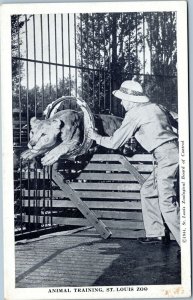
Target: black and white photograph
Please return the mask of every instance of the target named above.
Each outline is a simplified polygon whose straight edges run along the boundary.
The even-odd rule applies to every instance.
[[[2,120],[3,176],[4,260],[5,299],[55,299],[154,298],[189,297],[191,292],[190,230],[189,137],[187,29],[187,9],[185,1],[128,2],[4,5],[2,9],[2,38],[7,37],[6,45],[2,43],[1,61],[2,77]]]

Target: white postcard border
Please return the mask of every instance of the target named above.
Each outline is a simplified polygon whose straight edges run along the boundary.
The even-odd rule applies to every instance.
[[[189,129],[188,86],[188,72],[187,49],[187,6],[186,1],[153,1],[150,6],[147,2],[119,2],[119,5],[115,2],[99,2],[85,3],[45,4],[21,4],[3,5],[1,8],[1,100],[2,125],[3,183],[3,213],[4,235],[4,269],[5,291],[5,299],[88,299],[92,298],[96,299],[101,298],[149,298],[188,297],[191,293],[191,289],[190,232],[190,179],[189,175],[190,171],[189,166]],[[13,184],[12,117],[11,65],[11,49],[10,44],[11,38],[10,15],[22,13],[60,13],[62,9],[69,13],[86,12],[102,12],[106,11],[110,12],[127,11],[177,11],[177,34],[178,68],[178,105],[179,115],[180,167],[180,189],[182,192],[185,181],[184,202],[180,201],[184,212],[184,219],[181,215],[182,249],[182,285],[147,286],[149,291],[137,291],[138,287],[133,285],[134,291],[117,292],[117,287],[113,287],[113,290],[108,292],[109,287],[102,287],[103,292],[74,292],[73,287],[71,293],[60,293],[55,294],[49,293],[49,288],[27,288],[23,289],[15,288],[15,277],[14,228],[13,219],[14,214],[13,205],[14,201],[13,192]],[[182,178],[182,167],[185,167],[185,179]],[[186,230],[186,237],[182,236]]]

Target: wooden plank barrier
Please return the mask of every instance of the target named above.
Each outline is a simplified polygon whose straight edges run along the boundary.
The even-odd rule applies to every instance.
[[[112,237],[131,238],[136,238],[140,236],[144,236],[144,227],[141,209],[140,194],[140,187],[153,170],[152,155],[148,154],[137,154],[130,158],[117,154],[95,154],[90,161],[77,176],[71,180],[63,181],[57,179],[57,175],[53,170],[52,179],[52,185],[50,190],[50,175],[37,168],[36,175],[34,172],[30,173],[30,178],[28,178],[28,172],[23,172],[22,206],[25,212],[22,217],[23,221],[32,223],[37,222],[41,224],[45,223],[50,224],[58,224],[70,226],[94,226],[98,232],[105,237],[108,237],[110,230],[112,233]],[[87,218],[91,211],[91,219]],[[37,216],[32,215],[33,209]],[[76,200],[72,200],[71,193]],[[84,207],[81,211],[81,206]]]

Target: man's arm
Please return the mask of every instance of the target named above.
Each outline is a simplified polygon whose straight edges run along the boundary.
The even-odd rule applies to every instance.
[[[89,135],[92,139],[96,141],[96,143],[104,147],[112,149],[117,149],[123,145],[132,137],[136,130],[137,126],[137,121],[132,118],[128,118],[130,117],[126,116],[123,121],[122,124],[119,129],[116,130],[112,136],[108,137],[99,135],[97,132],[92,129],[89,131]]]

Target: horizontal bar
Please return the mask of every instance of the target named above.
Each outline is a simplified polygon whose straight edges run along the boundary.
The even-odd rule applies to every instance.
[[[130,201],[126,198],[123,202],[122,200],[112,201],[107,198],[108,199],[97,201],[84,200],[84,201],[88,206],[91,209],[107,209],[111,210],[114,209],[119,210],[117,209],[126,210],[134,210],[141,211],[141,202],[139,201]],[[56,200],[52,199],[52,205],[53,209],[56,208],[75,208],[75,206],[72,202],[71,200]],[[50,199],[46,200],[46,205],[45,207],[44,204],[44,199],[39,199],[41,200],[37,200],[37,207],[42,207],[44,206],[46,210],[47,209],[51,206],[51,201]],[[34,204],[34,199],[28,199],[28,198],[22,200],[22,206],[25,207],[34,207],[35,203]],[[141,196],[139,195],[138,199]]]
[[[43,61],[37,60],[26,58],[13,56],[12,59],[20,60],[29,62],[45,64],[57,66],[72,68],[76,69],[93,71],[102,72],[108,72],[108,70],[102,69],[95,69],[87,67],[79,66],[75,66],[69,65],[58,63]],[[158,77],[175,78],[177,79],[177,75],[169,75],[163,74],[165,75],[159,74],[152,74],[136,73],[132,73],[133,76],[141,76]]]
[[[13,56],[12,59],[20,60],[30,62],[36,63],[45,64],[56,66],[66,67],[69,68],[79,69],[83,70],[81,69],[92,71],[104,72],[108,72],[108,70],[95,69],[87,67],[79,66],[68,65],[59,63],[57,63],[46,61],[37,60],[31,59],[20,57]]]
[[[92,161],[120,161],[120,159],[122,155],[116,154],[94,154],[91,160]],[[152,154],[136,154],[131,157],[127,157],[128,160],[132,162],[134,161],[137,162],[148,162],[152,163]]]
[[[82,170],[85,171],[100,171],[102,172],[107,171],[116,172],[114,171],[121,172],[128,172],[128,170],[121,164],[107,164],[99,163],[101,164],[94,163],[90,163]],[[140,172],[152,172],[153,170],[153,165],[137,164],[131,164]]]
[[[140,237],[145,237],[145,230],[139,229],[116,229],[112,228],[111,230],[112,234],[112,237],[115,238],[133,239],[136,239]],[[91,236],[96,236],[96,231],[92,228],[84,231],[79,232],[81,233],[75,234],[78,236],[86,236],[84,237]]]
[[[104,220],[105,224],[110,228],[119,229],[144,229],[144,227],[143,222],[139,221],[119,220],[110,220],[106,219],[108,220]],[[53,224],[70,225],[84,226],[88,226],[91,224],[90,223],[87,219],[83,218],[74,218],[56,217],[52,217]],[[37,216],[38,223],[44,223],[44,217],[40,216]],[[30,216],[30,222],[35,223],[37,222],[35,221],[33,216]],[[28,216],[23,216],[23,222],[27,222],[28,220]],[[49,218],[52,218],[49,216],[45,216],[48,218],[48,222],[49,222]]]
[[[115,173],[92,173],[86,172],[88,173],[81,173],[77,178],[76,176],[75,180],[84,180],[85,183],[87,183],[87,181],[99,181],[100,183],[102,182],[109,181],[113,182],[116,184],[115,182],[126,182],[130,183],[131,181],[133,182],[137,182],[133,175],[129,174]],[[40,180],[45,179],[49,180],[50,178],[48,173],[43,174],[43,170],[42,173],[38,168],[37,171],[37,180]],[[23,173],[22,180],[28,179],[28,173],[29,172],[21,172]],[[30,173],[30,177],[29,179],[31,180],[35,179],[35,177],[34,173]],[[148,174],[143,174],[143,177],[146,178],[150,175]]]
[[[103,183],[94,183],[86,182],[88,183],[80,182],[70,182],[69,185],[72,189],[79,190],[91,190],[100,191],[104,190],[119,191],[131,191],[140,190],[140,185],[137,183],[111,183],[107,182]]]
[[[129,174],[115,173],[91,173],[87,172],[89,173],[81,173],[76,179],[76,180],[80,180],[99,181],[100,183],[106,181],[110,181],[115,183],[116,185],[115,181],[121,182],[120,181],[128,182],[128,183],[132,181],[132,182],[136,181],[136,180],[133,175]],[[146,175],[142,175],[146,178],[150,175],[146,174],[148,175],[144,174]]]
[[[109,210],[105,209],[94,209],[94,213],[96,214],[97,218],[104,219],[111,219],[122,220],[139,221],[143,221],[143,218],[141,210],[136,210],[132,209],[132,211],[127,211],[126,209],[128,208],[125,208],[125,211],[120,211],[116,209],[111,210],[113,209],[110,207],[109,206]],[[66,209],[65,205],[65,201],[59,200],[54,200],[53,211],[54,209],[55,208]],[[30,207],[36,207],[34,202],[32,201],[30,201]],[[38,205],[42,204],[41,205],[43,208],[43,200],[39,200],[41,201],[38,201]],[[27,206],[27,201],[22,205],[25,207]],[[45,211],[47,209],[48,212],[49,207],[45,207]]]
[[[77,195],[82,198],[89,198],[89,199],[93,198],[106,199],[106,201],[112,199],[118,199],[122,201],[125,200],[139,200],[141,199],[139,191],[133,192],[121,192],[101,191],[76,191]],[[64,192],[60,190],[52,190],[52,197],[53,199],[62,198],[60,199],[68,198],[68,194],[64,195]],[[28,200],[31,196],[33,199],[34,195],[34,190],[29,190],[29,192],[26,188],[26,190],[23,190],[23,197],[28,197]],[[44,192],[43,188],[42,190],[38,190],[38,193],[37,198],[43,197]],[[47,195],[49,191],[50,190],[46,190]],[[50,195],[46,196],[49,197],[49,196]]]
[[[98,210],[94,210],[95,213],[98,218],[107,219],[125,220],[136,221],[143,221],[142,211],[125,211],[109,210],[111,211],[105,210],[100,210],[96,209]]]

